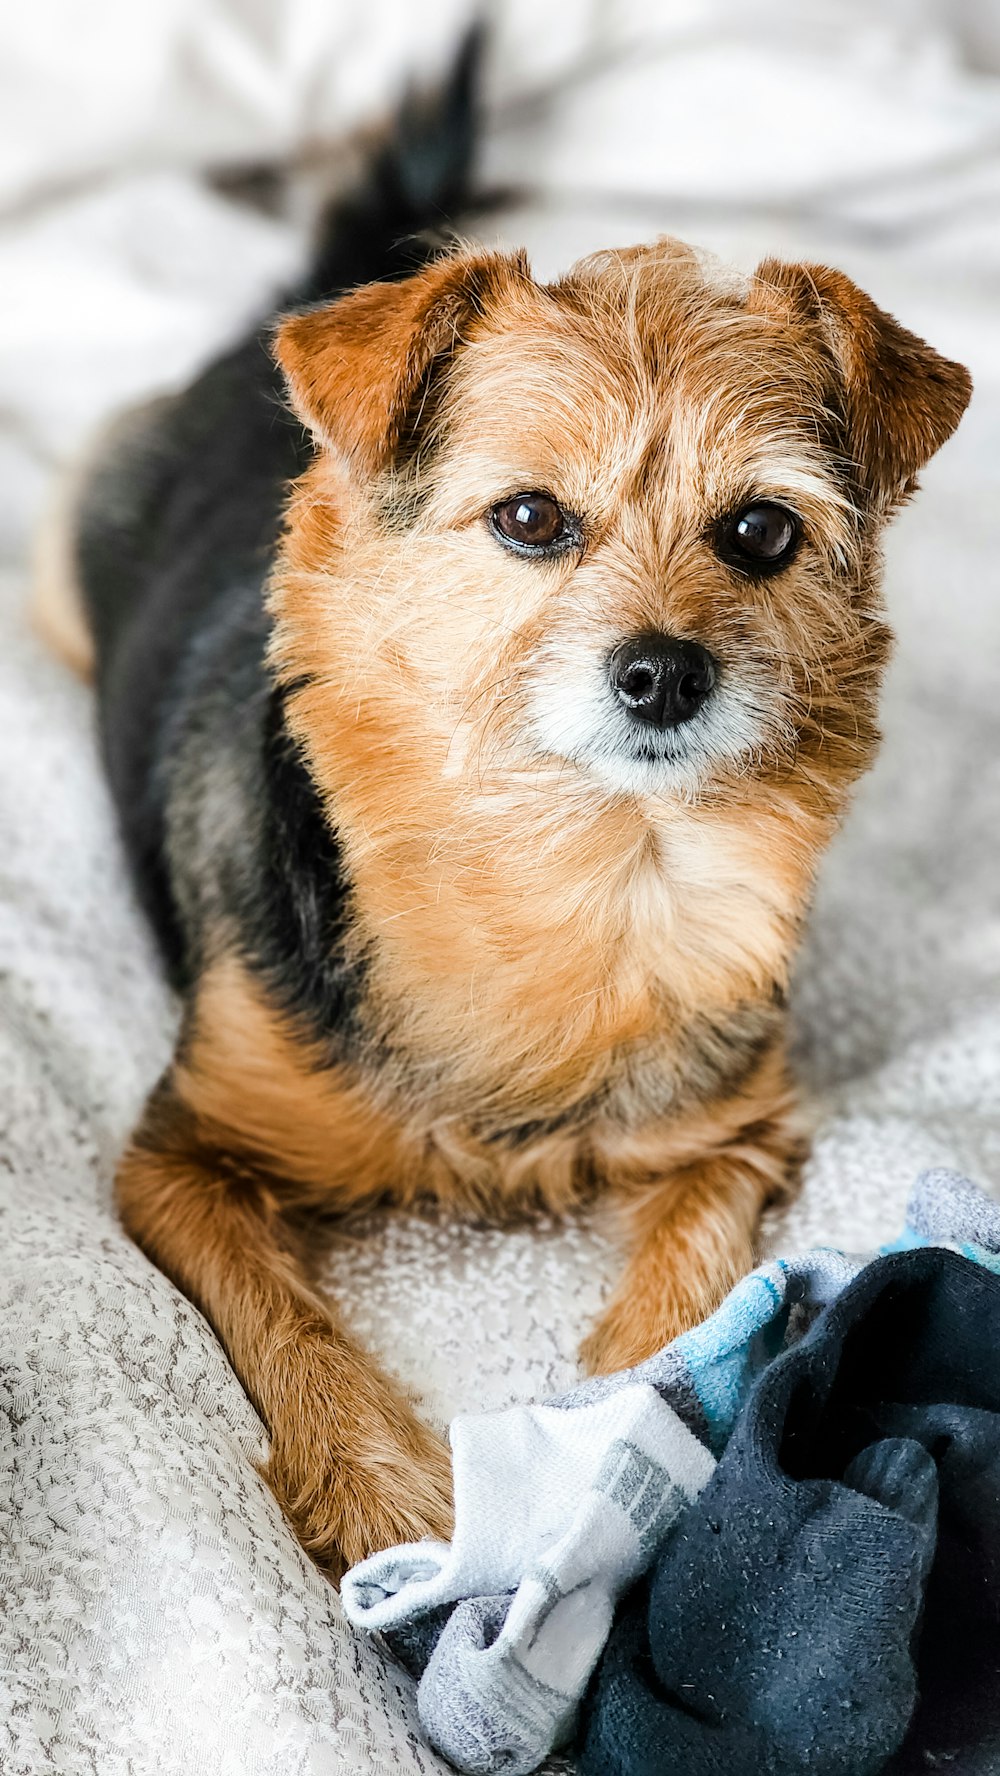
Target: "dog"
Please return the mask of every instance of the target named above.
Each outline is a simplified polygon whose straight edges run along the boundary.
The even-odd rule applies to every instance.
[[[119,1166],[116,1195],[126,1230],[211,1322],[271,1436],[266,1477],[303,1546],[331,1576],[376,1548],[450,1530],[449,1456],[399,1388],[351,1338],[317,1282],[321,1227],[378,1202],[506,1219],[602,1197],[623,1216],[629,1249],[621,1283],[582,1349],[593,1372],[633,1365],[705,1315],[752,1264],[761,1210],[793,1185],[804,1149],[785,1049],[788,980],[821,855],[877,745],[877,695],[890,644],[880,593],[881,531],[966,408],[970,380],[829,267],[767,261],[743,279],[673,238],[589,257],[553,284],[536,282],[524,255],[458,244],[442,252],[414,244],[422,231],[466,205],[473,124],[469,57],[434,104],[408,107],[355,188],[333,206],[309,276],[281,312],[192,383],[112,427],[78,482],[51,565],[86,622],[62,620],[63,645],[94,660],[104,756],[136,885],[184,1004],[182,1035]]]

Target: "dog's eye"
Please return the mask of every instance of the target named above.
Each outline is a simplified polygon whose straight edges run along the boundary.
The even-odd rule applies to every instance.
[[[502,541],[524,549],[543,550],[568,540],[571,534],[566,515],[556,501],[546,494],[533,492],[518,495],[493,507],[490,516],[490,524]]]
[[[772,570],[785,564],[793,552],[799,536],[799,526],[795,515],[776,503],[760,502],[745,507],[723,521],[719,536],[719,552],[736,565],[751,570]]]

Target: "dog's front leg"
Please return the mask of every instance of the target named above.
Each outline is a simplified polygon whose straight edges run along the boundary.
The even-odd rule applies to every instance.
[[[421,1424],[401,1392],[346,1335],[327,1306],[310,1288],[280,1209],[278,1187],[242,1161],[211,1143],[168,1079],[155,1093],[118,1173],[118,1200],[125,1226],[148,1255],[205,1314],[218,1334],[245,1389],[268,1426],[272,1447],[264,1475],[303,1546],[332,1576],[372,1551],[426,1535],[448,1536],[451,1522],[450,1458],[444,1444]]]
[[[582,1361],[591,1373],[609,1373],[638,1363],[712,1312],[735,1283],[754,1266],[760,1221],[765,1206],[794,1185],[804,1150],[801,1121],[785,1078],[783,1056],[772,1054],[736,1097],[663,1135],[665,1162],[660,1178],[624,1183],[619,1204],[625,1216],[631,1249],[625,1272],[603,1315],[580,1349]],[[700,1156],[681,1159],[684,1149],[701,1146]]]

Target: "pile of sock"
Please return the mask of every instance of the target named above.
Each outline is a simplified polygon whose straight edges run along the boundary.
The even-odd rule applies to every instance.
[[[881,1258],[866,1268],[797,1346],[774,1362],[753,1392],[714,1475],[661,1550],[646,1585],[618,1618],[590,1698],[581,1768],[586,1776],[711,1776],[746,1769],[764,1776],[819,1772],[848,1776],[949,1767],[970,1776],[1000,1769],[1000,1279],[949,1251],[925,1250]]]
[[[525,1776],[577,1729],[579,1701],[600,1658],[585,1704],[581,1766],[585,1776],[699,1775],[745,1768],[780,1776],[923,1772],[938,1762],[978,1776],[1000,1769],[1000,1361],[1000,1208],[954,1173],[928,1173],[917,1183],[898,1250],[868,1262],[824,1250],[766,1265],[743,1281],[712,1318],[630,1373],[585,1384],[555,1403],[457,1419],[452,1427],[457,1523],[452,1544],[422,1543],[374,1556],[346,1575],[342,1596],[351,1620],[382,1635],[419,1681],[418,1706],[427,1738],[462,1771]]]

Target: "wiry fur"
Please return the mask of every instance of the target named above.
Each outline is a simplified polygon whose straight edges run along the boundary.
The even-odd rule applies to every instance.
[[[589,259],[551,287],[537,284],[523,258],[465,248],[401,277],[400,216],[417,219],[387,160],[365,276],[393,277],[284,320],[275,347],[315,455],[283,411],[261,340],[251,341],[152,421],[129,466],[105,464],[81,510],[79,562],[95,635],[106,750],[136,875],[187,1003],[183,1040],[121,1167],[118,1195],[127,1227],[211,1319],[272,1433],[269,1479],[306,1546],[332,1570],[382,1543],[448,1528],[447,1458],[396,1389],[352,1343],[312,1281],[311,1222],[381,1199],[503,1217],[604,1192],[625,1209],[633,1248],[623,1285],[584,1348],[593,1368],[633,1362],[708,1310],[751,1260],[762,1205],[793,1182],[802,1142],[783,1052],[785,987],[820,854],[877,742],[876,697],[888,645],[878,588],[880,526],[962,413],[969,381],[829,270],[766,264],[749,281],[728,277],[674,240]],[[604,666],[620,639],[651,629],[702,643],[718,661],[718,685],[694,720],[640,744],[612,701]],[[802,541],[783,572],[758,579],[727,566],[715,546],[723,516],[764,497],[795,510]],[[502,549],[483,515],[526,490],[546,490],[579,518],[582,545],[543,562]],[[344,283],[357,282],[362,231],[352,209]],[[336,282],[336,227],[323,253],[324,278]]]
[[[422,1068],[444,1114],[505,1120],[562,1112],[595,1092],[613,1113],[644,1049],[656,1046],[661,1108],[684,1101],[688,1021],[723,1020],[781,992],[817,853],[875,742],[875,698],[887,641],[873,584],[874,542],[845,469],[821,442],[829,370],[820,339],[719,297],[698,262],[669,245],[586,266],[555,289],[539,289],[518,260],[446,260],[424,276],[454,310],[454,285],[474,274],[476,303],[436,398],[434,427],[408,468],[411,519],[396,531],[377,521],[386,490],[352,474],[340,454],[322,453],[293,495],[285,549],[272,585],[273,663],[290,688],[288,719],[334,815],[352,886],[355,942],[367,945],[371,1005],[383,1050],[403,1050],[407,1083]],[[649,628],[704,641],[721,664],[720,690],[694,721],[664,738],[661,758],[636,764],[617,726],[617,751],[605,757],[603,734],[614,718],[602,665],[617,639]],[[808,541],[780,578],[742,584],[711,547],[712,524],[750,497],[782,498],[800,512]],[[585,552],[545,564],[507,556],[481,523],[484,510],[521,487],[547,488],[586,520]],[[288,322],[280,349],[297,388],[299,339],[319,335],[313,374],[337,312]],[[559,747],[558,713],[565,702],[588,740]]]

